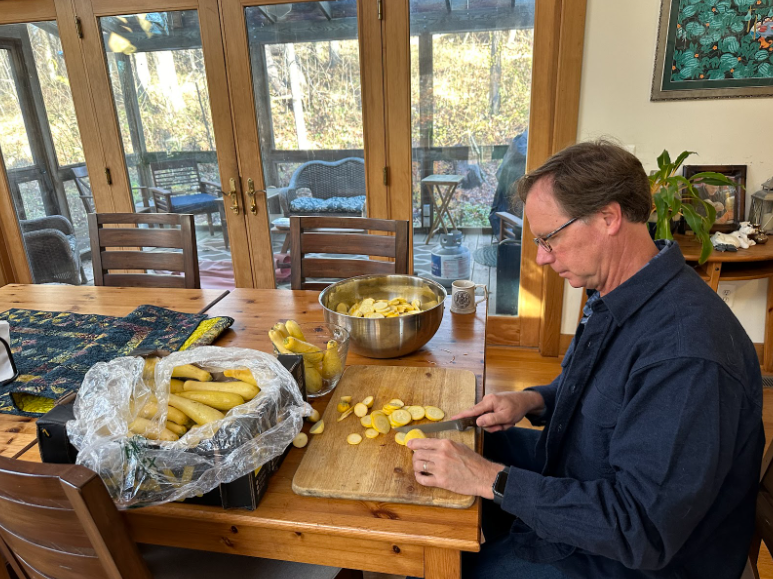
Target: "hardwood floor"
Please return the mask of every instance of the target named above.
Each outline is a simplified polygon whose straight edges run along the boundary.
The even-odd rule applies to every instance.
[[[499,346],[488,346],[486,350],[486,392],[518,391],[530,386],[550,383],[561,371],[560,358],[544,358],[536,350]],[[773,388],[764,388],[763,393],[763,421],[766,434],[766,445],[770,445],[773,434]],[[763,544],[758,567],[761,579],[773,579],[773,560]],[[519,426],[532,427],[525,419]]]

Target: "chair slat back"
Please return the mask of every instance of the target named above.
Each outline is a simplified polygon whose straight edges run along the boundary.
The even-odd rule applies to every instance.
[[[331,283],[307,282],[306,278],[324,278],[339,279],[368,274],[408,274],[408,221],[403,221],[348,217],[290,217],[291,253],[291,289],[322,289]],[[365,259],[339,259],[327,257],[307,257],[307,254],[326,254],[375,256],[393,258],[394,262]],[[367,233],[362,231],[390,233],[395,235]]]
[[[78,579],[83,577],[115,579],[130,578],[150,578],[150,574],[102,482],[95,473],[81,466],[39,464],[0,457],[0,550],[20,579],[35,578]]]
[[[195,160],[177,160],[173,161],[167,161],[149,164],[154,183],[157,187],[168,190],[174,193],[193,192],[200,190],[200,176],[197,164]]]
[[[89,214],[88,217],[95,285],[130,287],[200,288],[200,281],[193,215],[185,214],[127,214]],[[175,229],[148,229],[124,227],[103,227],[107,225],[150,225],[169,226]],[[144,270],[139,272],[129,272],[125,270]],[[126,250],[135,247],[143,250]],[[174,275],[175,271],[183,275]]]

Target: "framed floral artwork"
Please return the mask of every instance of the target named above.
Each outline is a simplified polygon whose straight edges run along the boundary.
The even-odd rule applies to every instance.
[[[724,232],[735,231],[739,226],[739,222],[744,221],[745,211],[745,193],[747,165],[685,165],[683,174],[687,178],[702,172],[715,172],[726,176],[736,183],[735,187],[704,184],[699,180],[695,182],[695,189],[701,198],[713,204],[716,210],[716,218],[711,230]],[[696,210],[705,215],[702,206],[696,204]]]
[[[773,0],[661,0],[660,19],[651,101],[667,100],[773,96]]]

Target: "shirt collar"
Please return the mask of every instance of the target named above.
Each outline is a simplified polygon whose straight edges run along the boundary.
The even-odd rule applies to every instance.
[[[622,324],[648,301],[668,282],[681,271],[685,264],[685,260],[677,243],[672,240],[658,240],[654,242],[660,251],[648,263],[629,279],[599,300],[606,305],[618,325]]]

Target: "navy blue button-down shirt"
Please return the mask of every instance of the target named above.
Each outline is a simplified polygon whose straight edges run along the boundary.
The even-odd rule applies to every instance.
[[[562,373],[551,385],[534,388],[545,398],[546,410],[539,419],[546,425],[536,450],[542,472],[511,467],[502,508],[518,517],[511,532],[517,555],[531,561],[551,562],[570,577],[738,579],[743,568],[753,529],[756,494],[763,446],[761,373],[754,346],[735,316],[685,262],[677,243],[663,247],[662,252],[622,285],[591,303],[592,315],[580,326],[564,359]]]

